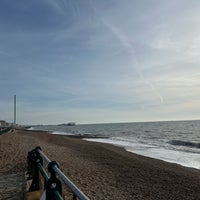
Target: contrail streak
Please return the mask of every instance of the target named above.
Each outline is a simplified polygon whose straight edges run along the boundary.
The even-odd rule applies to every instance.
[[[127,49],[130,54],[131,58],[136,66],[140,66],[135,55],[135,50],[129,39],[125,33],[120,29],[114,26],[108,22],[104,19],[102,17],[102,21],[105,26],[113,33],[123,46]],[[155,96],[159,99],[161,104],[165,101],[164,100],[160,93],[159,93],[151,82],[147,80],[139,70],[139,68],[137,67],[136,72],[139,76],[142,81],[151,88],[151,89]]]

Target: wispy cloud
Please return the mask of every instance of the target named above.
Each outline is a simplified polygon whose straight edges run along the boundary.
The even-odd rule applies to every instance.
[[[3,28],[0,32],[0,88],[2,93],[0,97],[0,105],[6,105],[3,114],[7,120],[12,119],[10,108],[10,103],[6,104],[16,93],[19,101],[20,122],[46,123],[62,122],[64,118],[70,121],[70,115],[74,121],[87,122],[136,121],[177,119],[188,114],[188,118],[197,117],[199,96],[200,60],[199,54],[200,50],[200,29],[198,25],[200,21],[199,9],[200,3],[176,0],[172,2],[148,1],[108,1],[104,0],[100,1],[87,0],[83,1],[61,0],[23,1],[10,4],[5,1],[0,2],[0,24]]]
[[[44,0],[48,2],[47,3],[51,6],[53,6],[51,7],[60,13],[60,14],[64,14],[66,10],[66,2],[63,0]]]
[[[162,102],[163,104],[163,98],[160,94],[156,89],[152,83],[145,78],[139,68],[140,68],[140,65],[136,56],[134,45],[132,42],[126,35],[122,30],[109,23],[109,22],[104,19],[102,19],[103,24],[113,33],[122,45],[127,51],[128,52],[131,59],[131,61],[130,66],[131,64],[133,68],[135,73],[137,73],[142,81],[147,85],[149,86],[149,87],[155,95],[159,98],[161,104]]]

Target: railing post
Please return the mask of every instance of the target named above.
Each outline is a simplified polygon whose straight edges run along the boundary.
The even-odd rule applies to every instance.
[[[32,179],[32,181],[31,185],[29,189],[29,191],[35,191],[40,190],[40,186],[39,171],[39,164],[42,165],[43,165],[43,161],[38,151],[36,150],[41,149],[40,147],[36,147],[35,149],[29,152],[28,153],[28,159],[27,157],[28,163],[28,173],[29,177],[28,178],[29,180]]]
[[[54,165],[55,166],[59,168],[59,166],[57,162],[55,161],[51,161],[48,165],[48,169],[50,173],[50,177],[47,183],[46,188],[46,200],[57,200],[57,199],[61,200],[63,199],[62,196],[62,186],[61,182],[56,176],[56,174],[54,170],[53,169]]]
[[[73,200],[79,199],[82,200],[89,200],[77,187],[68,177],[66,177],[64,173],[59,169],[59,165],[56,161],[52,161],[42,152],[40,147],[36,147],[36,148],[29,152],[28,153],[27,159],[28,163],[28,169],[27,173],[29,176],[28,175],[28,180],[32,180],[31,187],[30,185],[29,191],[35,191],[39,190],[44,189],[44,194],[43,192],[42,198],[46,197],[46,200],[63,200],[62,193],[62,185],[61,180],[67,185],[72,192],[73,194]],[[43,166],[43,160],[47,162],[48,164],[48,170],[50,174],[50,178],[45,169]],[[40,174],[44,179],[44,187],[42,187],[41,183]],[[59,178],[56,177],[58,176]]]

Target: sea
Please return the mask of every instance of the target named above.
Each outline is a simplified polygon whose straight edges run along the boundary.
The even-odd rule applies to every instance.
[[[49,131],[53,134],[82,136],[86,138],[83,139],[93,142],[107,143],[118,146],[122,147],[127,151],[141,155],[166,161],[168,162],[180,164],[180,165],[193,168],[200,169],[200,121],[196,120],[197,121],[178,121],[156,122],[123,123],[116,123],[94,124],[82,124],[73,126],[59,125],[42,125],[32,126],[31,129]]]

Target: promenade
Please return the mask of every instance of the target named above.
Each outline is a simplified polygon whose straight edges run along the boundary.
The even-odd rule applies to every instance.
[[[0,177],[0,200],[23,200],[25,196],[26,192],[25,193],[26,188],[26,184],[25,177],[24,173],[15,173],[11,174],[4,174],[6,175],[1,174]]]

